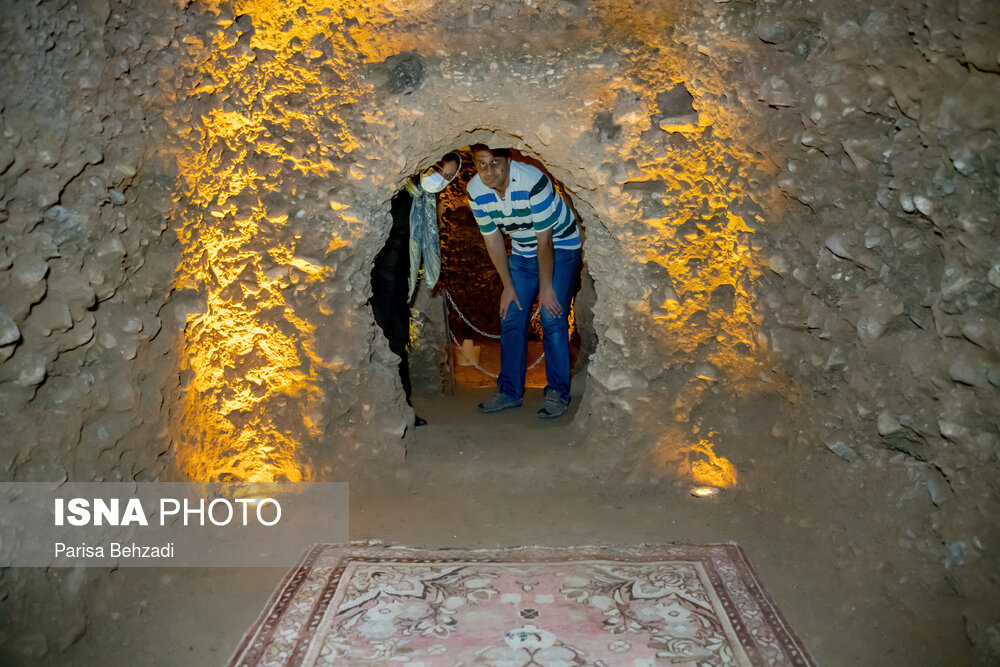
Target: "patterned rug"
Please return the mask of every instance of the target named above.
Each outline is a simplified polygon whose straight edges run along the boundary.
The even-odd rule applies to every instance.
[[[260,616],[244,636],[229,664],[234,666],[401,665],[412,667],[471,665],[512,667],[572,665],[641,666],[668,665],[815,665],[759,581],[741,549],[734,545],[674,545],[622,547],[526,548],[486,551],[426,550],[368,545],[318,545],[309,550],[280,584]]]

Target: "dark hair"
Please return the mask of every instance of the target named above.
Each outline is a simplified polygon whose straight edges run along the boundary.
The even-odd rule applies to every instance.
[[[456,152],[452,151],[444,155],[440,162],[443,163],[450,161],[454,161],[458,164],[461,164],[461,158]]]
[[[494,157],[505,158],[511,158],[510,148],[492,148],[482,143],[479,143],[472,145],[471,150],[473,154],[479,151],[486,151],[491,153]]]

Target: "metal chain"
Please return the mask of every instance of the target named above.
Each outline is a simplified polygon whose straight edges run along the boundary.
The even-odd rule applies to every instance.
[[[539,364],[544,358],[545,355],[543,351],[542,353],[539,357],[534,363],[527,367],[526,371],[529,371]]]
[[[488,376],[495,379],[499,376],[490,372],[484,369],[477,362],[473,364],[476,369]],[[461,353],[469,362],[473,361],[465,355],[461,346],[458,342],[454,334],[455,333],[451,333],[451,338],[453,343],[458,347],[459,353]]]
[[[479,329],[468,320],[458,307],[448,290],[443,290],[444,295],[452,307],[455,313],[472,329],[476,332],[485,337],[493,339],[500,339],[500,335],[495,335],[489,334]],[[544,351],[531,365],[526,368],[526,372],[531,370],[539,364],[544,358]],[[492,378],[497,378],[498,376],[480,367],[478,363],[474,364],[476,369]],[[453,343],[461,350],[461,346],[453,333],[449,328],[449,333]],[[541,306],[540,305],[532,316],[532,320],[538,317],[540,313]],[[473,361],[467,357],[467,361]]]
[[[444,289],[444,293],[454,312],[474,331],[485,337],[493,339],[499,339],[501,336],[487,333],[478,328],[468,320],[455,303],[452,297],[448,291]]]
[[[468,320],[458,307],[453,298],[448,290],[443,290],[445,296],[456,314],[472,329],[477,333],[485,337],[493,339],[499,339],[501,335],[495,335],[487,333],[478,328]],[[531,319],[534,320],[539,316],[541,305],[536,310]]]

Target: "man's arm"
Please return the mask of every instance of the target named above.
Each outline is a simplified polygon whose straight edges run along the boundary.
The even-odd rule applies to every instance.
[[[558,221],[562,201],[549,178],[539,172],[539,177],[529,194],[529,204],[531,209],[532,221],[537,241],[537,259],[539,275],[539,304],[551,317],[559,317],[562,313],[562,308],[552,286],[552,279],[554,264],[554,249],[553,234]]]
[[[537,244],[537,258],[539,274],[539,303],[552,317],[559,317],[562,313],[562,308],[554,291],[552,284],[554,257],[554,248],[552,236],[552,227],[542,232],[536,232]]]
[[[503,290],[500,301],[500,313],[501,319],[505,318],[512,301],[520,309],[522,308],[515,291],[509,268],[507,252],[502,235],[498,230],[494,232],[483,236],[489,256],[503,284]]]
[[[505,318],[511,303],[515,303],[520,310],[522,308],[515,291],[509,267],[509,261],[503,236],[498,227],[481,207],[477,205],[472,194],[468,193],[468,205],[471,210],[482,235],[490,258],[500,278],[503,285],[499,308],[501,319]],[[474,177],[470,187],[477,181],[478,177]]]

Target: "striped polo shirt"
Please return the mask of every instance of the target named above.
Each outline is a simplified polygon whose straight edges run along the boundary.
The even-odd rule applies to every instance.
[[[496,192],[483,184],[478,174],[471,179],[467,185],[468,203],[482,234],[489,235],[500,229],[512,239],[512,253],[527,257],[535,257],[537,252],[536,233],[551,229],[554,249],[575,249],[581,247],[580,235],[573,212],[557,192],[548,176],[535,166],[511,160],[509,174],[509,182],[504,197],[500,198]]]

